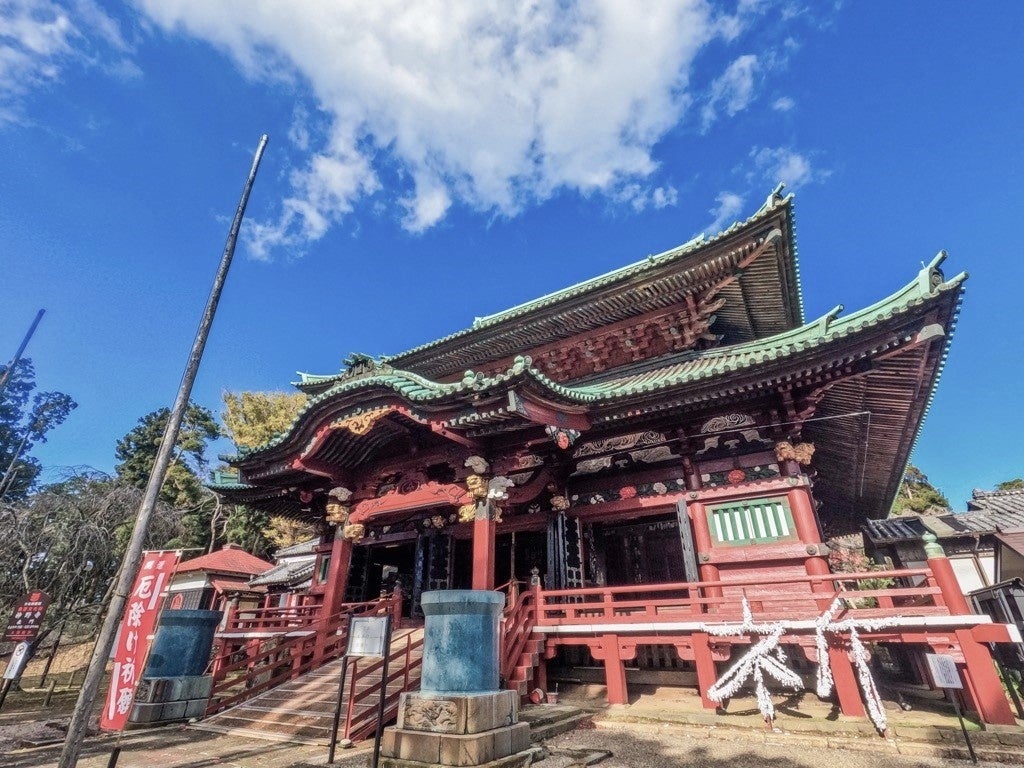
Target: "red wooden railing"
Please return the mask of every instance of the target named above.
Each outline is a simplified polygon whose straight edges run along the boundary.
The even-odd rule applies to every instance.
[[[503,613],[501,631],[502,643],[500,663],[500,675],[506,682],[510,680],[532,634],[535,623],[536,590],[524,590],[512,604],[508,605]]]
[[[317,619],[298,626],[277,628],[275,634],[247,639],[221,638],[220,651],[211,664],[213,684],[206,712],[208,716],[240,703],[341,656],[347,645],[349,616],[380,615],[395,611],[396,598],[389,597],[367,602],[343,605],[343,612],[326,619]]]
[[[865,617],[890,614],[897,607],[903,615],[946,615],[950,613],[930,570],[923,568],[893,571],[773,577],[769,581],[755,576],[727,581],[639,585],[632,586],[539,591],[535,608],[535,625],[552,626],[651,622],[710,621],[734,621],[742,616],[742,597],[746,597],[755,618],[776,619],[809,619],[829,608],[836,596],[846,599],[845,615]],[[896,583],[890,587],[869,588],[864,586],[880,579],[891,579]]]
[[[346,680],[346,706],[343,738],[356,741],[368,736],[376,727],[380,696],[385,695],[385,724],[397,714],[399,695],[418,682],[422,665],[423,635],[415,638],[411,632],[405,635],[404,642],[393,642],[388,659],[388,680],[382,681],[383,659],[355,658],[351,661]]]
[[[238,632],[262,632],[304,627],[316,623],[320,618],[322,607],[317,605],[275,608],[239,609],[228,616],[221,633]]]

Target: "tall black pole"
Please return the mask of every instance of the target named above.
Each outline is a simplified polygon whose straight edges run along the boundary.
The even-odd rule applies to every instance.
[[[371,768],[378,768],[380,748],[386,704],[389,669],[389,657],[391,653],[392,629],[392,617],[390,611],[386,614],[385,625],[385,635],[381,690],[373,750],[371,762]]]
[[[68,729],[58,768],[75,768],[86,729],[128,595],[135,580],[150,522],[171,458],[222,290],[233,256],[239,230],[255,178],[268,138],[264,134],[260,140],[227,240],[221,261],[192,348],[146,489],[112,595]]]
[[[26,334],[10,364],[0,376],[0,395],[1,397],[28,344],[45,312],[45,309],[40,309]]]

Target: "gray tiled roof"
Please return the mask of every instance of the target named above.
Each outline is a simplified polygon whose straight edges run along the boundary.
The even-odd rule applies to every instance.
[[[933,533],[940,539],[977,534],[981,535],[1024,530],[1024,491],[1018,495],[1022,506],[1017,511],[981,510],[930,516],[905,516],[879,520],[868,520],[862,528],[873,542],[882,543],[913,539],[918,539],[927,532]]]
[[[313,554],[314,550],[320,543],[320,537],[318,536],[313,538],[285,547],[279,549],[274,552],[274,558],[279,559],[285,557],[291,557],[299,555]]]
[[[312,576],[315,565],[315,557],[311,556],[307,558],[296,559],[279,564],[249,581],[249,587],[275,585],[294,586],[308,579]]]
[[[1019,517],[1021,526],[1024,527],[1024,489],[1016,489],[1001,491],[984,491],[976,488],[972,493],[972,499],[967,502],[968,510],[975,511],[995,512]]]

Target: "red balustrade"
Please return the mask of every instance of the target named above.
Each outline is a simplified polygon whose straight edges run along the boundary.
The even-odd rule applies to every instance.
[[[265,625],[258,635],[249,637],[233,637],[218,633],[220,646],[212,664],[213,685],[206,712],[208,716],[254,697],[267,690],[315,669],[343,654],[347,644],[349,617],[363,615],[382,615],[395,611],[397,602],[400,606],[401,595],[366,602],[345,604],[339,614],[326,618],[314,616],[303,623],[273,627]]]
[[[754,617],[767,620],[788,619],[810,619],[828,609],[836,597],[844,598],[847,615],[863,617],[891,614],[897,608],[903,615],[946,615],[950,612],[928,568],[891,571],[772,577],[769,581],[757,576],[718,581],[539,591],[535,608],[535,625],[548,626],[685,622],[731,622],[742,618],[742,599],[746,597]],[[892,579],[893,586],[878,586],[878,581]]]

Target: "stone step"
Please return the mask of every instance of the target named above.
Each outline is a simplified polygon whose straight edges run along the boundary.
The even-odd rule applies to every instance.
[[[543,704],[525,707],[521,710],[520,720],[529,723],[531,728],[531,741],[537,742],[556,736],[574,729],[579,723],[592,717],[592,713],[585,711],[573,706],[560,704],[548,705]]]

